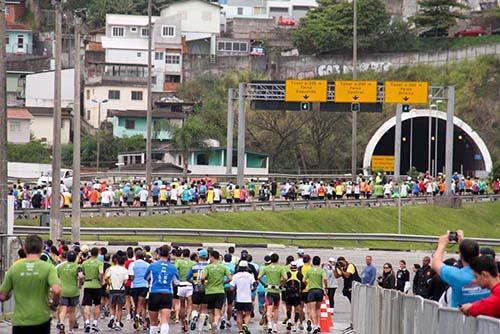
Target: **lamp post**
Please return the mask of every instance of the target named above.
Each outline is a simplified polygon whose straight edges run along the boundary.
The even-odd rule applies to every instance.
[[[97,150],[96,155],[96,166],[97,172],[99,172],[100,152],[100,141],[101,121],[101,104],[104,104],[108,102],[108,99],[98,100],[94,99],[90,100],[94,103],[98,104],[98,127],[96,135]]]
[[[356,180],[357,168],[357,111],[353,110],[352,111],[352,151],[351,172],[353,181]],[[357,80],[357,0],[353,0],[353,55],[352,66],[353,64],[352,74],[353,80]]]

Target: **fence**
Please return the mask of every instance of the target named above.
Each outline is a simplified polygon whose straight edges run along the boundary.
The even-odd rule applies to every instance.
[[[139,207],[117,207],[105,208],[101,207],[89,208],[83,208],[81,211],[81,217],[95,217],[99,216],[103,217],[122,216],[143,216],[177,214],[204,214],[216,212],[261,211],[295,210],[302,209],[333,208],[362,207],[398,206],[398,199],[362,199],[358,200],[344,199],[338,200],[291,201],[280,200],[267,202],[252,202],[237,204],[197,205],[156,207],[150,206],[145,208]],[[15,211],[15,219],[36,219],[49,211],[41,209],[21,209]],[[414,205],[433,204],[442,197],[413,197],[401,199],[401,205]],[[468,203],[489,202],[500,200],[500,195],[486,195],[482,196],[465,196],[459,197],[463,202]],[[71,217],[71,209],[62,209],[61,213],[65,219]]]
[[[353,326],[357,334],[467,334],[500,334],[500,319],[481,316],[476,318],[465,316],[457,309],[439,307],[437,302],[426,300],[419,296],[411,296],[405,295],[395,290],[389,290],[371,286],[354,283],[352,295],[352,314]]]

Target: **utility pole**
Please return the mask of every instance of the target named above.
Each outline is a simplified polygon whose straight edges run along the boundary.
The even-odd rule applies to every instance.
[[[0,1],[0,236],[0,268],[0,281],[3,281],[4,275],[8,268],[8,237],[6,236],[8,232],[8,198],[7,145],[7,116],[6,93],[6,50],[5,39],[6,35],[5,18],[5,1]]]
[[[50,215],[51,219],[50,230],[50,238],[54,240],[62,238],[62,226],[60,210],[60,183],[61,179],[60,175],[61,169],[61,72],[62,64],[61,59],[62,45],[62,5],[61,0],[53,0],[52,2],[55,7],[55,61],[54,94],[53,133],[52,162],[52,185],[51,198],[52,196]]]
[[[446,184],[446,188],[445,193],[448,197],[453,195],[452,189],[453,159],[454,130],[454,123],[455,95],[455,86],[449,86],[447,92],[447,112],[446,135],[446,143],[445,162]]]
[[[395,139],[394,166],[394,180],[396,184],[399,189],[398,204],[398,234],[401,234],[401,191],[402,187],[400,174],[401,160],[401,141],[402,133],[402,105],[397,103],[396,114]]]
[[[74,82],[75,89],[74,93],[73,128],[73,172],[72,195],[72,242],[80,242],[80,175],[81,157],[80,153],[81,141],[81,113],[80,108],[81,78],[81,62],[80,49],[81,43],[80,39],[81,27],[86,18],[86,10],[76,10],[74,14],[75,44],[75,84]]]
[[[146,183],[149,187],[151,180],[151,175],[152,163],[151,159],[152,151],[152,99],[151,93],[152,75],[152,32],[152,0],[148,0],[148,63],[147,86],[147,123],[146,146]]]
[[[245,132],[246,128],[245,101],[245,83],[239,83],[238,100],[238,131],[237,168],[237,184],[240,186],[244,185],[245,156]]]
[[[227,126],[227,132],[226,155],[226,174],[229,178],[232,174],[232,170],[233,150],[233,144],[234,110],[234,93],[232,88],[228,88],[228,103]]]
[[[351,169],[352,179],[356,181],[357,169],[357,111],[352,110],[352,160]],[[352,63],[353,65],[352,74],[353,80],[357,80],[357,0],[353,0],[353,59]]]

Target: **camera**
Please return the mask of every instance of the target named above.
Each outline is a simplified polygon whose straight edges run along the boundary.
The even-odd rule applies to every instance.
[[[449,241],[452,242],[458,242],[458,233],[453,231],[454,232],[449,232],[448,237]]]

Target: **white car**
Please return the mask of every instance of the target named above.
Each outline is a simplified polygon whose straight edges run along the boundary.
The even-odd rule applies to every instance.
[[[70,169],[61,169],[61,180],[65,186],[68,190],[71,190],[72,186],[73,178],[73,171]],[[37,183],[38,186],[48,186],[52,181],[52,176],[50,170],[49,172],[42,174],[38,180]]]

